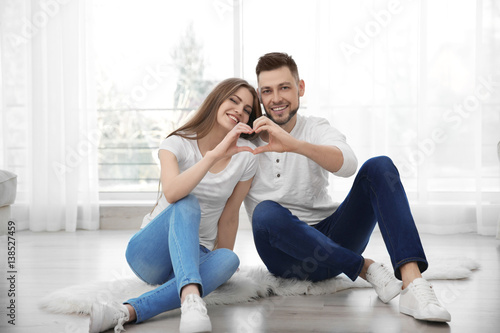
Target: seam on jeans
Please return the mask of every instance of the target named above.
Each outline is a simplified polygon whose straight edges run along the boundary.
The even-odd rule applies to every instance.
[[[183,279],[182,283],[186,283],[183,285],[192,284],[200,284],[198,285],[202,286],[202,280],[200,279],[201,280],[190,278],[186,278],[184,279]],[[203,297],[203,295],[200,296]]]
[[[213,251],[211,251],[207,253],[200,258],[200,267],[202,263],[204,263],[212,257],[217,255],[222,256],[223,260],[224,258],[226,262],[228,257],[228,256],[221,252],[216,252],[217,250]],[[230,251],[233,253],[234,253],[233,251],[229,250]]]
[[[363,176],[366,178],[369,183],[369,186],[371,191],[374,195],[376,199],[377,207],[380,216],[380,220],[377,221],[380,228],[381,223],[379,222],[382,222],[383,227],[388,236],[387,239],[390,244],[393,253],[395,254],[396,252],[394,248],[394,243],[393,245],[391,234],[388,229],[383,215],[380,209],[379,199],[377,193],[374,189],[372,185],[373,182],[370,179],[367,175]]]
[[[213,256],[215,255],[214,251],[209,251],[211,252],[207,253],[200,258],[200,265],[209,259]]]
[[[161,285],[158,285],[155,291],[149,295],[145,297],[144,297],[135,303],[143,303],[145,299],[148,299],[154,296],[155,296],[163,290],[162,288],[172,287],[176,288],[176,281],[172,281],[176,278],[174,278]],[[138,314],[136,318],[140,318]],[[138,321],[137,319],[137,322],[141,322],[144,320]],[[169,283],[170,281],[170,285]]]
[[[129,252],[129,248],[133,248],[132,252],[135,252],[135,243],[140,243],[145,241],[142,236],[143,231],[159,222],[157,222],[165,213],[174,207],[170,205],[162,211],[149,222],[145,227],[141,229],[131,237],[129,241],[127,246],[126,253]],[[148,284],[156,285],[150,281],[146,280],[135,268],[131,263],[129,259],[126,254],[125,258],[129,266],[136,276],[143,281]],[[167,242],[168,240],[168,232],[167,235]]]
[[[361,256],[362,260],[361,259],[361,263],[357,271],[356,272],[355,278],[353,279],[351,278],[352,281],[355,281],[360,274],[364,265],[365,261],[364,257]]]
[[[141,317],[141,310],[136,308],[137,304],[135,304],[136,302],[125,301],[123,304],[127,304],[131,305],[136,313],[136,320],[132,323],[138,323],[141,321],[139,321]]]
[[[426,259],[419,257],[411,257],[400,260],[396,264],[397,268],[398,267],[406,263],[411,262],[422,262],[427,264],[428,266],[428,263]]]
[[[179,259],[181,257],[180,253],[181,253],[180,249],[180,245],[176,235],[174,225],[177,219],[173,218],[172,218],[170,227],[173,237],[175,250]],[[182,260],[178,260],[180,271],[181,269],[180,275],[185,276],[185,270],[183,266]],[[180,292],[180,290],[185,285],[180,285],[180,288],[178,288],[178,292]],[[172,215],[172,217],[175,217],[175,210]],[[174,276],[175,274],[175,269],[174,271]],[[176,209],[176,208],[177,207],[173,208]]]
[[[402,260],[401,260],[395,264],[395,272],[398,271],[399,271],[399,277],[401,277],[401,270],[400,272],[401,267],[407,263],[414,262],[416,262],[417,264],[418,270],[419,268],[420,273],[422,273],[426,271],[429,265],[426,259],[419,257],[409,257],[411,258],[406,258]],[[421,270],[421,268],[419,264],[417,263],[423,263],[423,264],[427,266],[425,267]]]

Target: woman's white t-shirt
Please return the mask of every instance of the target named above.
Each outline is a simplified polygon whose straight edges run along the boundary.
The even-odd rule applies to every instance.
[[[227,200],[231,195],[238,182],[251,179],[256,173],[257,165],[255,156],[250,152],[243,152],[233,155],[225,169],[215,174],[208,172],[197,186],[190,192],[198,199],[201,210],[201,219],[199,232],[200,244],[211,250],[213,249],[217,233],[218,222],[225,206]],[[190,140],[176,135],[172,135],[161,142],[159,149],[167,150],[171,152],[176,156],[181,174],[202,159],[202,156],[196,140]],[[145,227],[150,221],[166,208],[169,204],[162,193],[158,204],[152,212],[144,217],[141,228]],[[254,150],[255,146],[247,140],[239,138],[237,142],[238,146],[249,146]]]

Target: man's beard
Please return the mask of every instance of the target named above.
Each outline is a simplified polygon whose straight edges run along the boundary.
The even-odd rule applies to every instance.
[[[278,120],[272,117],[272,112],[268,112],[267,108],[264,107],[266,114],[266,116],[272,120],[272,121],[278,125],[282,126],[288,123],[296,114],[297,113],[300,106],[300,102],[296,109],[292,110],[289,114],[287,118],[287,119],[282,120]]]

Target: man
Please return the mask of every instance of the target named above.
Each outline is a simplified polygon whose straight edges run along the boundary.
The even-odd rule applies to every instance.
[[[254,130],[261,135],[255,142],[258,147],[253,152],[259,156],[259,167],[250,191],[244,202],[251,221],[257,251],[270,272],[279,277],[318,281],[327,279],[343,273],[353,281],[359,276],[371,283],[380,299],[386,303],[400,294],[400,312],[422,320],[447,322],[451,320],[450,314],[438,301],[431,286],[420,274],[429,267],[424,252],[397,169],[389,158],[383,156],[370,159],[360,169],[344,202],[336,210],[327,190],[329,173],[347,178],[356,172],[357,160],[344,135],[330,125],[325,119],[298,115],[300,100],[305,91],[305,82],[300,79],[295,61],[285,53],[269,53],[260,58],[256,68],[258,83],[258,93],[267,115],[254,121]],[[388,268],[362,256],[377,221],[390,256],[394,272],[390,272]]]

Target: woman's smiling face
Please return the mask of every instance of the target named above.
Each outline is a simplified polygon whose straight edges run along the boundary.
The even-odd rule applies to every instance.
[[[243,87],[238,90],[221,104],[218,111],[217,118],[217,123],[221,126],[229,131],[239,122],[248,123],[250,115],[253,111],[252,105],[254,100],[252,95],[248,89]]]

